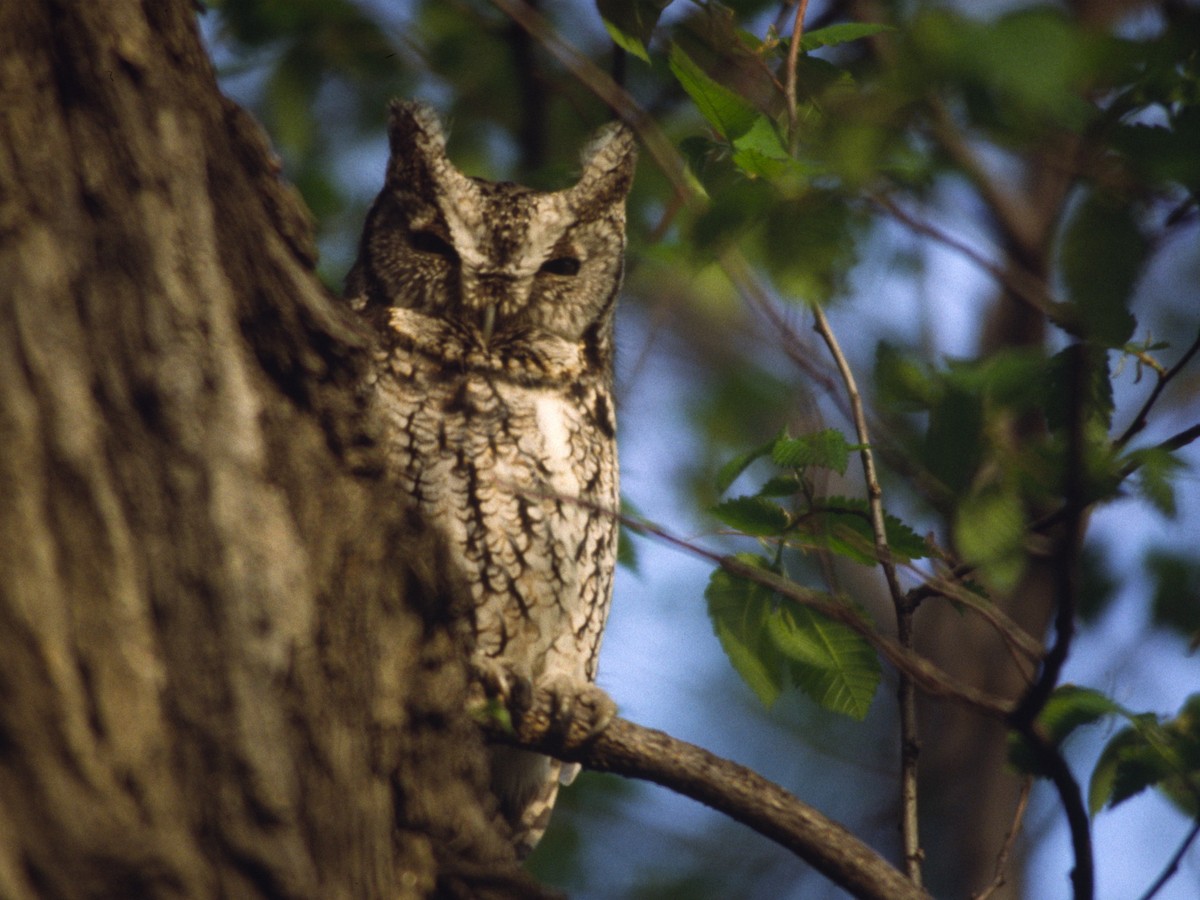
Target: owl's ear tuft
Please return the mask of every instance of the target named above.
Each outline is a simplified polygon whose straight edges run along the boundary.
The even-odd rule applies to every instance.
[[[581,205],[600,207],[623,202],[632,185],[637,153],[633,132],[621,122],[612,122],[602,127],[585,147],[582,154],[583,169],[579,182],[570,190]]]
[[[389,180],[409,185],[426,180],[435,160],[445,160],[446,137],[438,116],[432,108],[421,102],[396,100],[391,103],[388,129],[390,152],[388,171]]]

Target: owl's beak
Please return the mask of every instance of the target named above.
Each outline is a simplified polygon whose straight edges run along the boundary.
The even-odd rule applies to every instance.
[[[482,328],[482,335],[485,343],[490,342],[494,330],[496,311],[496,304],[489,304],[483,309]]]

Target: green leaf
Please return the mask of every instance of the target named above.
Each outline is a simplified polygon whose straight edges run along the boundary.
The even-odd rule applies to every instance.
[[[1188,816],[1194,818],[1200,811],[1200,694],[1193,694],[1187,698],[1178,716],[1164,723],[1151,713],[1129,717],[1131,725],[1114,736],[1105,747],[1093,772],[1089,788],[1089,807],[1093,815],[1105,806],[1114,806],[1150,787],[1156,787]]]
[[[1134,724],[1115,735],[1104,748],[1093,772],[1089,787],[1089,807],[1093,815],[1105,806],[1113,807],[1170,777],[1175,772],[1166,734],[1153,715],[1135,716]]]
[[[874,535],[867,501],[859,498],[829,497],[800,521],[795,533],[802,536],[802,542],[808,546],[819,547],[865,565],[875,565]],[[902,561],[923,558],[928,555],[928,548],[923,539],[904,523],[885,511],[884,518],[885,532],[893,558]]]
[[[1109,347],[1121,347],[1131,338],[1136,323],[1129,309],[1135,286],[1143,268],[1149,247],[1139,228],[1130,205],[1093,192],[1078,207],[1068,223],[1059,252],[1060,263],[1069,299],[1085,337]]]
[[[733,141],[734,151],[732,155],[732,162],[749,176],[779,180],[791,174],[801,181],[811,173],[811,169],[792,159],[782,142],[774,124],[767,116],[759,115],[749,129]]]
[[[952,493],[962,493],[967,490],[983,458],[983,434],[984,418],[980,398],[958,388],[948,388],[931,409],[929,426],[922,455],[929,470]]]
[[[1139,493],[1167,518],[1175,518],[1177,510],[1174,481],[1175,476],[1187,466],[1170,451],[1164,448],[1151,447],[1130,452],[1126,457],[1126,461],[1137,466],[1137,484]]]
[[[765,209],[765,217],[760,220],[760,251],[772,280],[787,297],[813,302],[826,299],[836,294],[844,287],[846,274],[852,267],[859,243],[855,235],[857,215],[843,194],[833,190],[813,189],[798,197],[780,200],[777,196]]]
[[[615,44],[646,62],[650,62],[646,47],[660,16],[671,0],[597,0],[596,4],[605,27]]]
[[[1056,745],[1060,745],[1077,728],[1095,723],[1106,716],[1126,714],[1125,709],[1100,691],[1065,683],[1054,690],[1039,716],[1039,720],[1050,738]]]
[[[782,691],[783,658],[767,631],[767,621],[775,608],[777,597],[773,591],[757,583],[738,577],[718,568],[710,577],[705,596],[714,631],[734,668],[767,708],[771,707]],[[738,554],[737,558],[747,564],[769,571],[771,567],[765,559],[753,554]]]
[[[1026,535],[1025,511],[1021,496],[1013,485],[1005,483],[986,487],[969,495],[959,506],[954,527],[955,541],[964,559],[978,565],[990,586],[1002,593],[1014,587],[1023,570],[1025,562],[1024,542]]]
[[[1114,406],[1109,366],[1108,353],[1099,347],[1084,345],[1072,345],[1055,354],[1050,360],[1044,381],[1044,409],[1049,427],[1057,431],[1069,429],[1071,421],[1069,406],[1071,377],[1070,366],[1079,364],[1083,365],[1081,399],[1088,434],[1084,435],[1104,442],[1111,427]],[[1082,364],[1078,357],[1081,352],[1083,356]]]
[[[787,475],[769,478],[758,491],[757,495],[763,497],[783,497],[795,495],[804,489],[804,483],[802,479],[794,475]]]
[[[603,24],[613,43],[632,55],[649,64],[650,60],[648,52],[642,40],[633,35],[623,31],[607,19],[602,19]]]
[[[838,23],[805,33],[802,37],[800,47],[803,52],[808,52],[821,47],[834,46],[883,33],[896,31],[893,26],[875,23]]]
[[[790,676],[800,688],[822,707],[860,720],[865,717],[880,681],[881,671],[878,657],[868,642],[852,629],[804,607],[787,603],[767,617],[767,631],[775,646],[789,663]]]
[[[669,56],[669,68],[707,121],[726,139],[732,141],[748,132],[759,117],[758,112],[742,97],[712,79],[694,62],[678,44],[673,44]]]
[[[938,387],[924,364],[914,355],[881,341],[876,348],[874,379],[880,407],[901,412],[927,411],[934,403],[939,393]]]
[[[1147,554],[1145,566],[1153,581],[1154,589],[1151,607],[1154,623],[1186,636],[1200,633],[1200,565],[1193,556],[1161,550],[1154,550]]]
[[[725,524],[746,534],[760,536],[774,536],[784,531],[790,523],[790,518],[786,510],[778,504],[759,496],[741,496],[723,502],[712,508],[711,513]]]
[[[1060,685],[1052,694],[1039,716],[1038,720],[1050,741],[1056,746],[1060,746],[1077,728],[1093,724],[1105,717],[1113,715],[1128,715],[1126,710],[1110,698],[1098,691],[1073,685]],[[1014,731],[1009,738],[1009,762],[1020,771],[1046,778],[1048,773],[1042,771],[1027,742]]]
[[[716,485],[718,493],[724,493],[741,474],[756,460],[770,453],[775,444],[773,440],[735,457],[724,464],[718,472],[716,479]]]
[[[771,451],[773,461],[781,467],[798,468],[813,466],[829,469],[844,475],[848,462],[850,450],[861,449],[861,445],[849,445],[841,432],[835,429],[826,429],[814,433],[794,438],[782,437],[776,441]]]

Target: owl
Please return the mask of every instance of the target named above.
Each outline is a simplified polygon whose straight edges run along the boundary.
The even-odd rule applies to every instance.
[[[553,193],[465,176],[448,160],[443,129],[430,107],[399,101],[391,106],[386,184],[369,211],[355,264],[347,278],[346,299],[378,333],[379,349],[365,388],[383,429],[386,464],[411,519],[436,536],[435,579],[458,598],[471,643],[473,674],[487,696],[539,716],[570,739],[580,740],[602,729],[616,712],[611,699],[594,684],[600,639],[610,605],[617,540],[618,476],[613,395],[613,319],[623,271],[625,204],[636,162],[632,133],[617,123],[601,129],[584,151],[581,177],[574,186]],[[578,769],[538,754],[499,745],[491,749],[491,787],[519,855],[529,852],[544,832],[560,783],[569,783]]]

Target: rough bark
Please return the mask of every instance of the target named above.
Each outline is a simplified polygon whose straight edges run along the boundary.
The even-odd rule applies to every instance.
[[[349,316],[319,287],[306,212],[283,183],[258,126],[219,93],[188,0],[8,1],[0,7],[0,534],[0,896],[7,898],[537,896],[488,822],[479,734],[461,712],[465,682],[455,643],[405,564],[421,549],[396,516],[352,388],[366,345]]]

